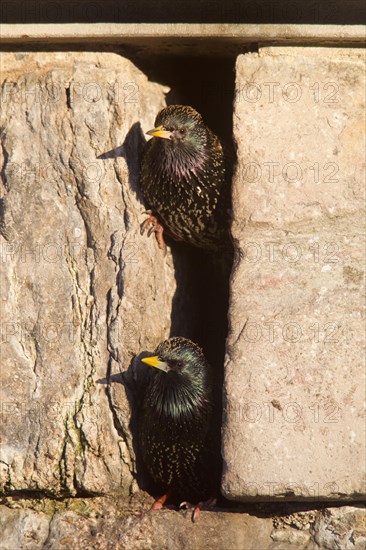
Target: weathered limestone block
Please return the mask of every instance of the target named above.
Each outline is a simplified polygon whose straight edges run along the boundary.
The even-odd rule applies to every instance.
[[[189,548],[196,550],[210,549],[249,550],[318,550],[323,547],[330,550],[347,549],[360,550],[364,548],[366,535],[365,508],[347,506],[272,516],[267,509],[266,517],[256,517],[254,510],[250,513],[207,512],[202,511],[196,524],[191,522],[191,511],[156,510],[141,512],[140,495],[136,494],[133,503],[107,497],[97,497],[85,499],[73,498],[60,502],[45,498],[40,501],[30,499],[13,501],[7,498],[9,506],[0,505],[0,549],[5,550],[52,550],[80,548],[97,548],[101,550],[134,550],[159,549],[179,550]]]
[[[164,88],[149,81],[130,61],[110,53],[60,53],[12,54],[2,54],[1,140],[2,144],[1,229],[1,439],[1,485],[3,491],[38,490],[51,494],[102,493],[118,490],[128,494],[133,481],[134,455],[129,432],[130,406],[122,384],[114,384],[108,397],[105,385],[96,384],[97,380],[127,369],[132,356],[143,349],[152,349],[169,334],[171,303],[175,288],[172,258],[158,253],[154,240],[139,236],[139,224],[145,218],[137,181],[143,133],[153,124],[156,114],[164,105]]]
[[[159,550],[163,548],[170,550],[182,550],[188,548],[197,550],[206,549],[254,550],[271,548],[272,544],[271,534],[273,527],[271,518],[259,518],[246,514],[235,514],[219,512],[202,512],[196,524],[191,521],[191,511],[179,512],[170,510],[148,511],[141,515],[121,511],[114,501],[98,502],[99,498],[84,499],[84,504],[75,499],[68,510],[55,510],[51,513],[35,512],[28,508],[11,509],[0,505],[0,518],[4,523],[5,529],[0,534],[0,549],[5,550],[21,549],[28,550],[48,550],[80,548],[97,548],[103,550],[121,549],[126,550]]]
[[[224,469],[222,487],[224,495],[233,500],[268,499],[360,499],[365,497],[364,348],[365,341],[363,300],[364,262],[364,166],[365,74],[364,51],[320,48],[269,48],[238,57],[237,66],[234,129],[239,161],[234,181],[232,231],[236,247],[236,262],[231,282],[230,331],[227,343],[223,437]]]

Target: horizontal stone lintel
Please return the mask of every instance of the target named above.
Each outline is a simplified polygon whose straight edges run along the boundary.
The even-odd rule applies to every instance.
[[[174,46],[174,40],[179,41],[184,37],[185,43],[176,44],[181,49],[190,45],[186,41],[195,42],[197,47],[197,40],[217,41],[216,47],[229,44],[238,45],[247,43],[274,44],[297,44],[301,43],[334,44],[348,45],[365,43],[365,25],[319,25],[297,24],[222,24],[218,23],[208,24],[172,23],[89,23],[42,24],[2,24],[1,39],[2,44],[53,43],[79,43],[84,44],[91,41],[101,43],[106,42],[116,44],[153,45],[169,40],[169,44]]]

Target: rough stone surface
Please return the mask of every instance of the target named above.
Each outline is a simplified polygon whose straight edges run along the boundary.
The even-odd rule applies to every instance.
[[[328,508],[319,513],[313,529],[314,539],[320,548],[332,550],[344,549],[345,550],[363,550],[366,546],[366,516],[364,507],[341,507],[339,508]]]
[[[363,499],[366,494],[364,482],[365,449],[364,392],[364,314],[362,297],[364,276],[364,161],[365,75],[364,50],[333,50],[325,48],[271,48],[239,57],[237,63],[234,129],[239,161],[234,181],[232,231],[236,248],[236,261],[231,283],[230,332],[227,343],[223,437],[224,469],[222,487],[224,496],[233,500],[268,499]]]
[[[18,508],[0,507],[0,520],[3,526],[0,537],[0,550],[44,549],[45,550],[83,548],[93,548],[102,550],[153,550],[157,549],[175,550],[188,548],[194,550],[209,549],[252,550],[270,548],[272,543],[271,534],[274,525],[271,518],[262,519],[245,513],[209,512],[201,512],[196,523],[191,522],[191,511],[147,511],[149,505],[146,501],[141,508],[141,502],[129,503],[126,509],[123,501],[115,501],[109,498],[81,499],[73,498],[64,506],[50,502],[40,510],[35,510],[25,502],[7,503]]]
[[[0,505],[0,550],[53,550],[81,548],[92,548],[100,550],[153,550],[157,549],[178,550],[188,548],[194,550],[212,549],[226,550],[302,550],[364,548],[366,533],[366,519],[365,508],[344,507],[293,513],[274,516],[264,506],[260,515],[253,508],[251,512],[240,510],[213,512],[201,512],[195,524],[191,523],[191,511],[147,511],[153,500],[144,493],[137,493],[134,498],[125,500],[102,497],[84,499],[72,498],[57,502],[46,498],[40,501],[8,498],[7,505]]]
[[[174,269],[170,253],[164,258],[153,239],[140,236],[139,225],[145,217],[137,182],[143,130],[151,128],[156,114],[164,105],[164,88],[151,82],[129,61],[115,54],[83,53],[2,54],[1,168],[1,327],[1,487],[3,491],[43,491],[52,495],[120,492],[128,494],[134,479],[134,453],[129,429],[130,407],[123,384],[115,382],[106,392],[107,386],[96,382],[127,369],[132,356],[144,349],[154,349],[158,342],[169,335],[171,304],[175,289]],[[33,520],[31,515],[22,519],[24,525]],[[40,527],[40,540],[45,531]]]

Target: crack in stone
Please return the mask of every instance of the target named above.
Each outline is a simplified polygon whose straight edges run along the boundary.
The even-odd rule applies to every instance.
[[[7,181],[6,170],[9,160],[9,154],[6,148],[5,143],[6,137],[5,133],[1,132],[0,135],[0,140],[3,157],[3,163],[0,172],[0,176],[4,187],[6,192],[5,195],[9,190],[9,186],[7,185]]]
[[[108,252],[108,257],[116,264],[116,287],[118,299],[116,305],[114,304],[113,289],[111,288],[108,294],[107,301],[107,343],[110,356],[107,369],[107,379],[111,377],[113,361],[119,363],[120,359],[118,353],[118,349],[115,348],[112,336],[112,330],[113,324],[119,319],[119,311],[122,304],[123,294],[123,274],[125,267],[123,260],[123,246],[127,236],[127,231],[122,238],[120,245],[117,242],[117,231],[111,235],[111,245]],[[119,436],[123,435],[123,439],[119,443],[120,457],[122,462],[128,466],[130,472],[134,477],[135,463],[132,439],[128,427],[122,425],[117,413],[111,386],[109,384],[106,392],[109,406],[116,429]],[[112,249],[119,246],[119,253],[118,258]],[[127,451],[129,457],[126,457],[124,451]],[[123,444],[126,449],[121,449]]]
[[[73,424],[72,428],[78,440],[78,445],[74,440],[69,430],[68,421],[65,426],[70,437],[70,442],[74,448],[75,453],[74,468],[74,485],[76,492],[78,488],[75,476],[75,471],[76,463],[81,453],[83,462],[85,461],[85,449],[90,447],[85,433],[82,428],[82,422],[80,422],[83,405],[88,401],[91,405],[91,398],[90,391],[92,384],[92,376],[95,370],[92,351],[88,348],[93,341],[92,332],[93,321],[92,316],[93,307],[95,303],[95,292],[92,300],[88,302],[87,298],[85,312],[81,300],[81,294],[85,292],[81,287],[79,278],[70,251],[70,247],[68,242],[66,262],[74,284],[75,294],[74,304],[77,308],[78,314],[80,321],[80,340],[82,352],[81,362],[84,367],[84,378],[83,389],[78,406],[71,417]],[[91,276],[90,278],[89,289],[93,292],[94,288]],[[67,451],[65,445],[65,453]],[[89,365],[89,370],[86,366]]]
[[[46,550],[49,548],[50,548],[51,540],[51,529],[54,518],[57,512],[56,508],[52,513],[50,520],[49,518],[48,527],[48,531],[47,536],[43,544],[43,549]]]
[[[32,368],[34,373],[35,379],[35,386],[33,390],[33,397],[34,397],[37,391],[39,382],[39,378],[37,373],[37,369],[38,359],[41,354],[41,352],[39,344],[33,332],[30,332],[30,336],[34,344],[35,357]],[[27,356],[25,352],[24,346],[22,345],[26,358]],[[38,319],[37,317],[37,321],[38,323]]]
[[[65,88],[66,100],[67,109],[70,110],[72,109],[71,102],[71,97],[70,86],[68,86]]]

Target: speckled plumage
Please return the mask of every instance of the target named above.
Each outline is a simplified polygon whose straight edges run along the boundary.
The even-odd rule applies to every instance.
[[[155,352],[159,359],[169,365],[168,373],[149,366],[147,381],[140,396],[141,408],[139,419],[139,444],[142,458],[152,478],[162,493],[171,492],[178,498],[187,499],[209,497],[214,490],[215,480],[215,471],[212,450],[212,438],[209,437],[213,406],[210,368],[200,348],[190,340],[180,337],[175,337],[160,343]]]
[[[161,127],[171,133],[170,140],[155,136],[147,143],[142,162],[141,179],[142,192],[150,208],[158,215],[167,233],[177,240],[181,240],[202,248],[215,250],[223,244],[228,237],[229,186],[225,172],[225,166],[223,150],[219,140],[215,134],[205,126],[200,114],[191,107],[179,105],[170,105],[158,113],[155,123],[155,127]]]

